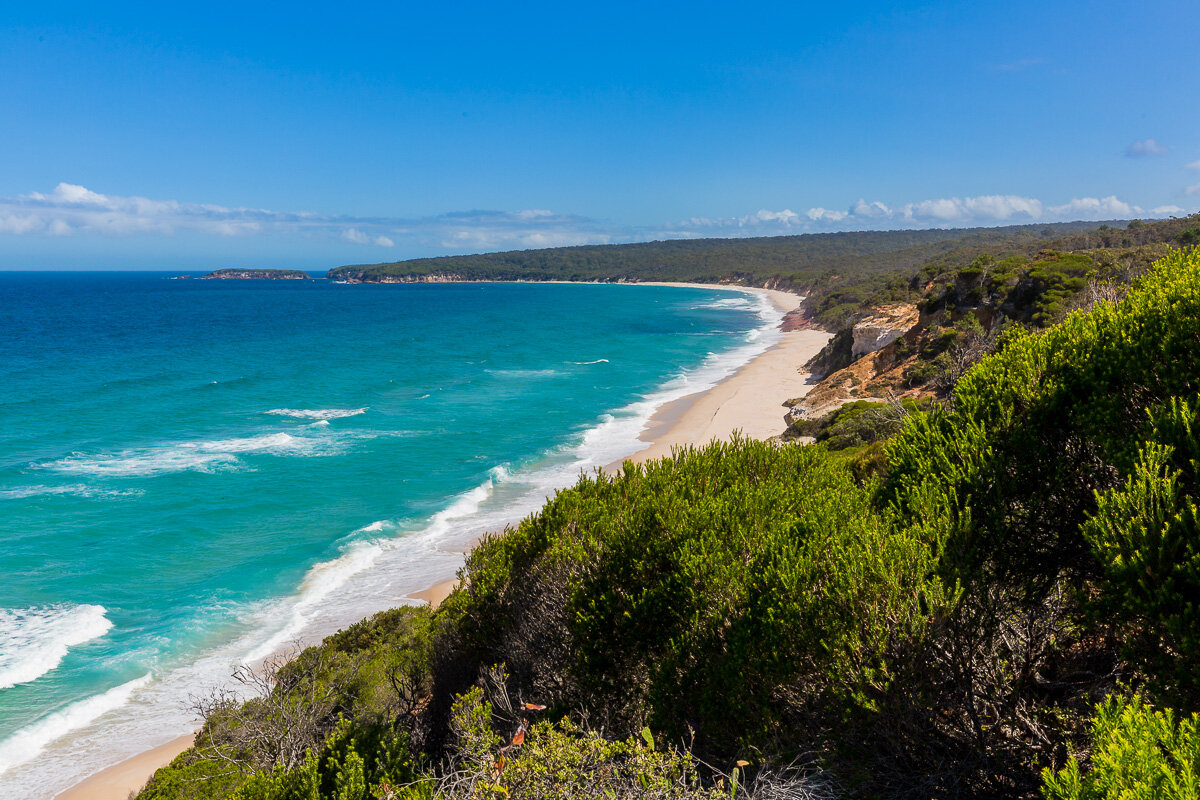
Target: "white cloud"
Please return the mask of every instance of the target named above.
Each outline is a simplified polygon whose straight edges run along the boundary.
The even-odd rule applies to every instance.
[[[967,227],[1140,217],[1162,217],[1188,213],[1176,205],[1161,205],[1148,211],[1114,196],[1074,198],[1062,204],[1050,205],[1036,198],[1014,195],[982,195],[971,197],[936,198],[891,206],[881,201],[858,200],[845,211],[837,211],[822,207],[812,207],[802,216],[786,210],[779,212],[761,211],[749,216],[714,219],[698,217],[668,227],[666,236],[693,238],[705,236],[771,235],[826,231],[877,229],[881,227],[904,228]],[[1188,191],[1200,195],[1200,183]]]
[[[1113,196],[1104,198],[1076,198],[1063,205],[1051,207],[1048,210],[1053,217],[1060,219],[1094,219],[1120,217],[1129,217],[1142,213],[1142,208],[1126,203]]]
[[[850,215],[850,211],[839,211],[831,210],[819,207],[815,207],[809,209],[806,213],[809,219],[815,222],[831,222],[835,223],[840,222]]]
[[[1133,158],[1159,156],[1167,154],[1171,149],[1152,138],[1147,139],[1134,141],[1126,149],[1126,155]]]
[[[383,247],[394,247],[394,241],[387,236],[383,235],[371,236],[356,228],[348,228],[341,235],[341,239],[355,244],[368,245],[373,245]]]
[[[857,217],[870,219],[877,218],[883,218],[889,216],[890,210],[882,203],[878,201],[868,202],[861,198],[851,207],[850,215]]]
[[[684,221],[652,227],[624,225],[542,209],[506,211],[463,211],[419,218],[375,217],[277,211],[102,194],[74,184],[61,183],[51,192],[0,198],[0,235],[56,237],[72,236],[171,236],[181,232],[219,237],[272,236],[421,252],[456,253],[670,239],[783,235],[813,232],[895,228],[967,227],[1092,219],[1169,216],[1189,213],[1177,205],[1160,205],[1148,211],[1116,197],[1078,197],[1056,205],[1021,195],[987,195],[933,198],[895,205],[861,198],[843,211],[815,205],[805,211],[761,209],[743,216],[690,218]],[[1200,195],[1199,182],[1186,190],[1189,195]]]
[[[34,192],[16,197],[0,198],[0,234],[58,236],[85,234],[112,236],[153,235],[169,236],[181,231],[225,237],[235,237],[265,234],[332,239],[358,245],[395,248],[399,240],[425,249],[438,248],[455,250],[540,247],[609,242],[619,235],[624,241],[638,238],[631,228],[618,233],[612,228],[589,219],[542,209],[458,212],[417,219],[325,215],[309,212],[285,212],[102,194],[78,185],[64,182],[48,193]]]
[[[1186,165],[1185,168],[1191,170],[1196,171],[1200,171],[1200,160],[1196,160]]]
[[[108,208],[114,204],[110,199],[104,195],[93,192],[81,186],[60,182],[53,192],[49,195],[45,195],[35,192],[28,195],[31,199],[48,202],[55,202],[67,204],[80,204],[95,205]]]

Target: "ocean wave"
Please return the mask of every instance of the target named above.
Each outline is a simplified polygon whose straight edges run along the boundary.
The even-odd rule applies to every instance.
[[[106,610],[100,605],[59,605],[13,609],[0,609],[0,690],[33,681],[57,667],[70,648],[102,636],[114,626],[106,616]]]
[[[705,302],[690,307],[695,310],[756,310],[757,306],[753,299],[748,297],[730,297],[726,298],[721,298]]]
[[[148,684],[152,675],[147,674],[142,677],[117,686],[101,694],[78,701],[22,728],[0,743],[0,775],[34,758],[51,743],[71,732],[88,725],[104,714],[125,704],[134,691]]]
[[[590,361],[576,361],[566,362],[575,365],[592,365],[602,363],[610,363],[608,359],[603,358]]]
[[[288,601],[286,610],[287,622],[246,654],[243,660],[252,663],[266,658],[291,642],[298,640],[311,627],[314,615],[323,610],[327,600],[354,578],[374,565],[381,555],[407,544],[409,549],[422,550],[445,538],[456,521],[469,519],[478,513],[483,503],[492,495],[495,485],[507,477],[504,467],[498,466],[489,471],[489,477],[478,486],[458,496],[449,506],[431,516],[421,529],[396,536],[396,524],[388,520],[376,521],[355,531],[352,536],[368,533],[380,533],[385,535],[364,540],[360,537],[345,544],[336,558],[316,564],[308,570],[296,595]],[[279,611],[274,610],[269,615],[277,618]]]
[[[185,471],[208,472],[235,469],[243,464],[239,456],[250,454],[309,457],[331,456],[344,452],[349,437],[334,435],[306,437],[281,432],[256,436],[170,444],[142,449],[121,451],[117,453],[92,455],[77,453],[65,458],[37,465],[63,474],[108,477],[148,476]]]
[[[263,413],[274,415],[300,419],[331,420],[355,416],[364,414],[370,407],[361,408],[300,409],[280,408],[269,410]]]
[[[144,490],[135,488],[125,489],[113,489],[90,486],[82,484],[70,484],[57,486],[37,485],[18,487],[12,489],[0,490],[0,498],[7,499],[21,499],[42,496],[75,496],[87,498],[108,498],[139,497],[144,494]]]

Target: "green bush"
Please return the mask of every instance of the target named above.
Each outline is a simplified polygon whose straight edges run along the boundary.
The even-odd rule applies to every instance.
[[[1194,800],[1200,796],[1200,739],[1197,730],[1200,719],[1195,715],[1177,722],[1171,708],[1155,712],[1138,697],[1110,697],[1097,707],[1092,726],[1093,738],[1089,771],[1083,773],[1077,759],[1072,757],[1064,768],[1057,773],[1044,769],[1042,794],[1045,800]]]
[[[1041,335],[1012,335],[1002,352],[977,364],[960,379],[953,394],[953,409],[917,416],[890,446],[888,494],[901,514],[913,513],[909,499],[932,491],[939,501],[930,507],[954,530],[944,565],[960,578],[1030,583],[1036,593],[1062,573],[1087,574],[1095,563],[1079,528],[1097,506],[1093,491],[1110,489],[1131,471],[1149,427],[1144,409],[1193,392],[1200,374],[1200,254],[1176,254],[1160,262],[1118,306],[1102,303],[1088,313],[1076,313]]]
[[[921,630],[929,610],[944,602],[941,584],[929,578],[933,555],[919,534],[871,511],[868,493],[845,467],[822,448],[786,446],[739,440],[680,452],[675,457],[581,480],[512,532],[484,542],[468,559],[465,588],[447,602],[476,664],[504,662],[538,702],[590,708],[596,721],[629,734],[646,724],[680,738],[694,728],[698,743],[709,750],[734,751],[740,743],[769,743],[790,716],[820,706],[867,708],[888,684],[887,650]]]
[[[1129,655],[1158,681],[1159,688],[1195,698],[1200,688],[1200,676],[1194,666],[1200,662],[1200,527],[1196,500],[1200,495],[1200,397],[1193,404],[1173,397],[1167,405],[1152,414],[1153,431],[1126,483],[1099,496],[1096,514],[1083,529],[1104,570],[1103,594],[1096,604],[1099,617],[1122,624]]]

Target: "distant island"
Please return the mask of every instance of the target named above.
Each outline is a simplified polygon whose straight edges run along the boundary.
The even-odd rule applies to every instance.
[[[242,269],[230,268],[217,270],[201,276],[198,279],[278,279],[301,280],[312,280],[311,276],[304,272],[299,270],[261,269]]]

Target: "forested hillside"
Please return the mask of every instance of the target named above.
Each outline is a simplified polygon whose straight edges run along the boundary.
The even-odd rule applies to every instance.
[[[947,402],[909,407],[878,461],[854,464],[826,447],[738,441],[679,452],[671,458],[584,478],[515,528],[480,543],[463,568],[463,585],[436,611],[401,608],[350,627],[260,680],[261,697],[247,704],[212,698],[197,746],[157,774],[142,799],[423,798],[1195,798],[1200,784],[1200,514],[1200,250],[1169,251],[1118,300],[1102,298],[1039,333],[1020,328],[957,380]]]
[[[629,244],[567,247],[408,260],[399,262],[338,267],[327,274],[330,279],[359,281],[426,280],[439,276],[465,280],[673,281],[742,283],[800,289],[882,273],[911,272],[916,268],[965,246],[992,251],[1023,247],[1099,227],[1101,223],[1076,222],[991,228],[849,232],[761,238],[679,240]]]

